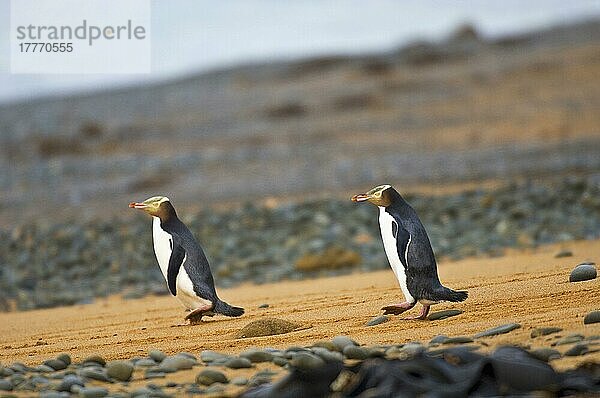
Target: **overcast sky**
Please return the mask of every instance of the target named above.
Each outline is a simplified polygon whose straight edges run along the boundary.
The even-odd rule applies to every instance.
[[[146,75],[9,75],[9,50],[10,0],[0,0],[0,87],[0,102],[68,92],[165,78],[243,62],[306,56],[327,53],[355,53],[388,49],[415,38],[441,39],[461,23],[472,22],[487,36],[497,36],[585,18],[600,17],[600,0],[579,0],[575,1],[553,0],[511,0],[495,1],[487,0],[455,1],[413,0],[353,0],[341,1],[319,0],[292,1],[269,0],[219,1],[178,0],[152,1],[152,74]]]

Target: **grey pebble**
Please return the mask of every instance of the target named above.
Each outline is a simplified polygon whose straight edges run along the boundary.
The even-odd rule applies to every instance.
[[[584,336],[579,334],[573,334],[566,336],[552,343],[552,346],[557,346],[571,344],[582,341],[584,338]]]
[[[344,335],[333,337],[332,342],[335,346],[337,350],[338,351],[342,352],[345,347],[350,345],[357,346],[358,344],[353,340],[349,337]]]
[[[451,310],[446,310],[438,311],[433,313],[428,316],[428,320],[432,321],[437,320],[442,320],[451,317],[459,315],[463,313],[463,311],[458,309],[449,309]]]
[[[72,362],[71,358],[68,354],[64,353],[63,353],[59,355],[55,358],[65,363],[67,366],[71,364]]]
[[[186,356],[180,354],[168,357],[163,360],[158,367],[161,370],[167,373],[172,373],[179,370],[191,369],[196,363],[196,361]]]
[[[93,355],[88,357],[83,360],[83,364],[94,363],[92,364],[97,364],[101,366],[105,366],[106,364],[106,362],[101,356],[97,355]]]
[[[248,383],[248,379],[244,377],[236,377],[231,380],[231,384],[238,386],[244,386]]]
[[[253,363],[257,363],[268,362],[272,361],[273,357],[271,353],[264,351],[256,349],[250,349],[240,353],[240,357],[245,358],[249,360]]]
[[[265,303],[260,305],[257,307],[261,309],[268,308],[269,308],[269,304]]]
[[[134,368],[133,364],[129,361],[110,361],[106,366],[107,372],[107,376],[115,379],[121,381],[130,381]]]
[[[245,358],[236,357],[229,359],[225,364],[225,366],[232,369],[250,368],[252,367],[252,363],[249,359]]]
[[[540,336],[544,336],[562,331],[563,329],[559,327],[544,327],[540,328],[536,328],[530,333],[531,338],[535,338]]]
[[[540,348],[530,351],[530,354],[536,358],[545,362],[548,362],[555,359],[560,359],[562,354],[558,351],[554,349],[548,348]]]
[[[166,377],[166,373],[162,371],[160,371],[156,369],[148,369],[144,374],[144,379],[151,379],[160,378],[164,378]]]
[[[301,369],[313,369],[318,368],[324,365],[325,361],[318,356],[311,353],[305,352],[299,352],[291,359],[290,364],[292,366]]]
[[[14,388],[13,384],[10,380],[6,379],[0,379],[0,391],[10,391]]]
[[[193,395],[197,395],[204,394],[205,390],[202,389],[196,386],[190,386],[186,391],[187,394]]]
[[[51,373],[57,371],[50,366],[43,364],[38,366],[35,369],[36,371],[44,373]]]
[[[84,381],[79,377],[79,376],[71,374],[70,375],[66,375],[58,386],[57,389],[59,391],[63,391],[70,392],[73,385],[78,385],[84,387],[85,385]]]
[[[589,350],[588,346],[585,344],[576,344],[565,352],[564,355],[567,356],[577,356],[586,354]]]
[[[346,358],[351,359],[355,359],[362,360],[366,359],[369,355],[369,352],[365,349],[361,347],[352,345],[348,345],[343,349],[343,353]]]
[[[223,386],[219,384],[214,384],[210,386],[204,391],[205,393],[206,394],[216,394],[223,393],[225,390]]]
[[[109,390],[103,387],[84,387],[86,388],[81,388],[79,391],[79,396],[82,398],[100,398],[104,397],[108,394]]]
[[[313,353],[317,355],[323,359],[327,362],[338,361],[342,361],[344,360],[344,356],[340,353],[336,351],[331,351],[325,348],[321,347],[312,347],[311,350]]]
[[[56,391],[46,390],[47,391],[42,391],[39,393],[39,397],[42,398],[68,398],[70,397],[70,393],[66,392],[60,392]]]
[[[135,366],[142,367],[147,367],[156,366],[157,364],[158,363],[154,360],[150,358],[143,358],[135,362]]]
[[[227,358],[227,356],[223,354],[213,351],[209,350],[205,350],[201,352],[200,357],[201,360],[206,363],[212,362],[221,359]]]
[[[162,362],[167,356],[165,353],[159,350],[153,349],[148,352],[149,357],[153,360],[158,363]]]
[[[465,336],[458,336],[456,337],[451,337],[446,339],[443,343],[444,344],[462,344],[469,343],[473,342],[473,339],[469,337]]]
[[[584,320],[584,324],[591,324],[600,322],[600,311],[592,311],[585,316]]]
[[[593,263],[582,263],[575,267],[571,272],[569,279],[570,282],[577,282],[589,280],[597,278],[597,271]]]
[[[429,344],[431,345],[435,345],[442,344],[446,341],[447,341],[449,337],[445,335],[437,335],[430,340]]]
[[[510,323],[502,325],[501,325],[484,331],[476,334],[475,333],[474,338],[478,338],[498,335],[500,334],[504,334],[519,328],[521,327],[521,325],[517,323]]]
[[[80,376],[88,378],[95,380],[109,382],[110,380],[106,374],[106,370],[102,368],[92,367],[87,367],[80,369],[79,374]]]
[[[68,365],[64,362],[58,359],[51,359],[43,362],[43,364],[55,370],[61,370],[66,369]]]
[[[196,377],[196,383],[204,385],[209,386],[215,383],[228,383],[227,377],[222,373],[218,371],[210,369],[205,369],[199,373]]]
[[[381,315],[383,316],[379,316],[372,319],[366,323],[366,326],[374,326],[389,321],[389,317],[385,315]]]

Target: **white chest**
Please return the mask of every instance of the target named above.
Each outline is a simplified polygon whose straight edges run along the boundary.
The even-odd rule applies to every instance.
[[[162,229],[160,225],[160,219],[157,217],[153,217],[153,242],[155,254],[160,268],[166,281],[168,280],[168,266],[172,251],[171,235]],[[180,267],[176,282],[176,296],[186,308],[192,310],[204,305],[211,302],[197,296],[194,290],[192,282],[183,266]],[[187,253],[182,262],[185,263],[187,257]]]
[[[398,253],[398,247],[396,238],[393,233],[393,224],[396,222],[390,214],[386,212],[384,207],[379,207],[380,212],[379,217],[379,222],[381,234],[385,252],[391,267],[395,274],[407,302],[414,302],[414,299],[408,290],[406,282],[406,275],[404,267],[400,259],[400,255],[406,256],[407,253]],[[410,244],[410,239],[406,250],[408,251]]]

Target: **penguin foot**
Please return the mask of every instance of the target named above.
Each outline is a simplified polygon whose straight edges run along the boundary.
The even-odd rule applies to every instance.
[[[397,315],[401,314],[406,311],[411,309],[415,306],[416,302],[414,303],[405,302],[398,304],[394,304],[383,307],[382,306],[382,310],[384,310],[384,315]]]
[[[203,316],[207,316],[211,317],[215,315],[215,314],[212,310],[212,306],[204,306],[195,309],[190,312],[190,313],[186,315],[185,320],[189,320],[191,325],[193,325],[201,323],[202,319]]]
[[[413,320],[423,320],[427,319],[427,316],[429,312],[430,308],[430,306],[428,305],[423,305],[420,314],[417,316],[408,318],[406,319]]]

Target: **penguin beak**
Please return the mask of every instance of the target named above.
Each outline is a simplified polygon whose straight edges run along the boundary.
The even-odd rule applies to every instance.
[[[350,199],[354,202],[360,202],[367,201],[370,199],[370,195],[366,194],[358,194],[356,195],[355,195]]]
[[[136,202],[132,202],[129,204],[129,208],[141,209],[145,209],[145,208],[149,207],[149,206],[143,203]]]

